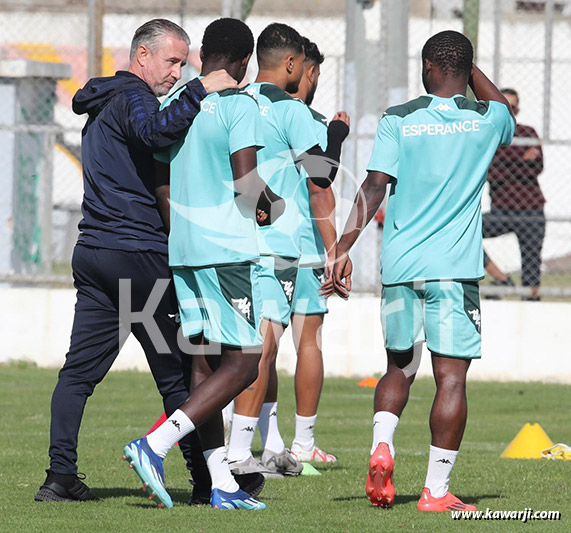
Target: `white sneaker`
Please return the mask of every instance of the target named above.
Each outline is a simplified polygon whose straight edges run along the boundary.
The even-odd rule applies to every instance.
[[[280,453],[278,453],[265,449],[262,455],[262,464],[268,469],[279,474],[290,476],[295,476],[300,475],[303,469],[303,466],[290,451],[286,449]]]
[[[241,475],[255,473],[260,473],[267,479],[279,479],[284,478],[282,474],[268,468],[260,462],[255,459],[251,454],[248,458],[242,461],[229,461],[228,465],[233,475]]]
[[[336,457],[333,455],[325,452],[316,446],[308,450],[304,449],[300,446],[295,443],[292,444],[291,454],[300,462],[312,462],[333,463],[337,461]]]

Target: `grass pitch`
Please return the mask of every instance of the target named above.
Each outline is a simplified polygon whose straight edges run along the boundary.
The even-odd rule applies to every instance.
[[[269,507],[261,512],[226,512],[186,506],[190,488],[180,452],[172,449],[165,463],[167,486],[176,506],[172,509],[157,509],[155,504],[146,500],[138,479],[121,459],[123,445],[144,433],[163,411],[150,374],[134,372],[111,372],[88,402],[79,441],[79,470],[87,474],[86,482],[103,501],[80,503],[35,503],[32,498],[44,479],[48,460],[50,396],[57,378],[57,371],[18,364],[0,367],[0,402],[3,411],[0,426],[0,531],[91,531],[279,532],[316,531],[347,532],[408,530],[433,531],[451,528],[517,531],[531,526],[535,531],[571,531],[571,461],[500,459],[500,454],[525,422],[539,422],[553,441],[571,443],[571,386],[530,383],[469,383],[469,419],[460,455],[453,472],[451,486],[455,494],[483,510],[559,510],[562,516],[559,522],[465,521],[457,525],[448,514],[419,513],[415,505],[423,486],[430,435],[427,421],[435,386],[429,379],[416,382],[395,439],[397,453],[395,473],[396,505],[390,510],[372,508],[364,492],[371,435],[373,389],[358,388],[356,379],[326,379],[316,431],[318,446],[338,456],[338,464],[317,467],[322,475],[269,481],[260,497]],[[289,376],[280,378],[279,426],[288,446],[292,441],[294,424],[293,380]],[[259,452],[260,442],[257,436],[253,448]]]

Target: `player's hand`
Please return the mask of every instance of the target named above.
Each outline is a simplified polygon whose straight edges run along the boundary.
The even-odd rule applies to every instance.
[[[350,119],[349,115],[345,112],[344,111],[340,111],[335,114],[335,115],[332,120],[334,121],[337,120],[344,122],[349,128],[350,126]]]
[[[336,261],[336,246],[332,246],[332,249],[327,251],[327,256],[326,263],[324,267],[324,273],[326,278],[332,278],[333,273],[333,269]]]
[[[341,298],[348,299],[352,286],[351,278],[353,267],[352,262],[347,254],[344,254],[338,258],[333,268],[333,273],[332,277],[335,291]]]
[[[319,296],[324,296],[322,297],[328,298],[335,293],[335,290],[332,277],[330,277],[325,279],[325,280],[319,288]]]
[[[319,289],[319,295],[327,298],[334,294],[335,290],[333,282],[333,269],[335,262],[335,250],[329,253],[324,268],[324,276],[325,280],[322,284]]]
[[[237,89],[238,87],[236,80],[229,75],[226,70],[222,69],[220,70],[214,71],[209,74],[200,80],[204,87],[205,91],[209,94],[229,89]]]
[[[532,161],[537,159],[540,157],[541,153],[540,149],[536,147],[532,147],[528,149],[527,149],[523,155],[523,160],[527,162],[528,161]]]
[[[259,226],[266,226],[275,223],[278,218],[284,213],[286,205],[285,204],[285,200],[275,193],[264,183],[260,180],[264,187],[259,196],[256,208],[256,221]]]
[[[259,226],[263,226],[269,224],[269,217],[268,213],[267,213],[261,209],[256,209],[256,221]]]
[[[328,135],[333,134],[342,142],[346,139],[350,132],[350,120],[348,115],[344,112],[337,112],[331,121],[328,126]]]

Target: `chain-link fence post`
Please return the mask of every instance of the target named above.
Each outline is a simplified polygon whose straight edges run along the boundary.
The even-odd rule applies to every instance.
[[[88,0],[88,78],[99,77],[102,75],[103,41],[103,21],[105,0]]]

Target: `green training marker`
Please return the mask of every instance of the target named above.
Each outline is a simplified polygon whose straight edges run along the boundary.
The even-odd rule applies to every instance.
[[[318,476],[322,474],[314,467],[309,463],[303,461],[302,466],[303,464],[303,469],[301,473],[301,475],[306,476]]]

